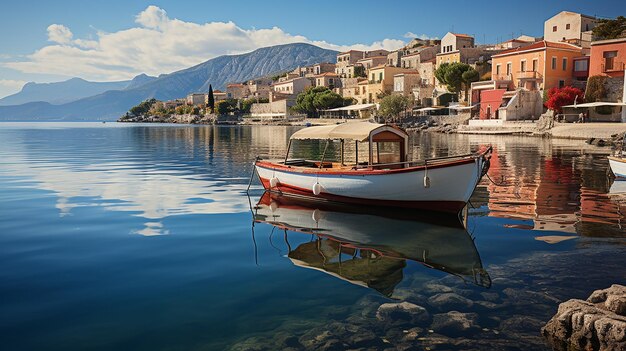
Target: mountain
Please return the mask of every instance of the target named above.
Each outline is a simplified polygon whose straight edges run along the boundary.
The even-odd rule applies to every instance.
[[[144,83],[134,87],[130,86],[124,90],[113,90],[61,105],[43,104],[39,103],[26,106],[0,106],[0,120],[114,120],[125,113],[129,108],[146,99],[151,98],[166,100],[185,97],[189,93],[207,91],[210,83],[216,89],[223,89],[228,82],[239,82],[274,73],[321,62],[335,62],[337,52],[302,43],[296,43],[263,48],[245,54],[220,56],[195,66],[155,78],[147,79]]]
[[[123,89],[127,90],[136,88],[142,85],[157,79],[159,78],[155,77],[149,76],[145,74],[141,74],[136,76],[130,81],[130,83]]]
[[[24,85],[20,92],[0,99],[0,106],[15,105],[33,102],[47,102],[53,104],[61,104],[66,103],[102,93],[109,90],[119,90],[127,87],[131,81],[103,82],[93,82],[78,78],[73,78],[65,81],[52,83],[38,83],[30,82]]]

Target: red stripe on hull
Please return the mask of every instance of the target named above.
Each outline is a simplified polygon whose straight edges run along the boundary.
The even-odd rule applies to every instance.
[[[319,201],[323,200],[353,204],[376,206],[384,206],[421,209],[431,211],[437,211],[451,213],[458,213],[467,204],[461,201],[400,201],[372,199],[349,197],[325,193],[321,193],[317,196],[313,194],[312,190],[305,189],[298,187],[280,183],[274,188],[270,188],[270,180],[259,177],[264,188],[269,191],[281,192],[285,195],[293,195]]]

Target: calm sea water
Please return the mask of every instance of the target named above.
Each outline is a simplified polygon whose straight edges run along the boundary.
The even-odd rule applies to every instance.
[[[528,348],[544,349],[536,324],[545,323],[556,310],[559,301],[585,297],[594,290],[626,281],[626,184],[607,177],[607,149],[566,141],[553,141],[536,138],[415,134],[411,141],[414,158],[470,152],[488,143],[496,147],[488,179],[484,179],[472,198],[466,232],[448,223],[417,221],[383,215],[261,203],[251,212],[263,193],[255,181],[250,199],[246,193],[255,155],[283,156],[288,137],[297,127],[235,127],[60,123],[1,123],[0,130],[0,333],[3,350],[188,350],[245,349],[246,343],[269,348],[276,334],[298,337],[330,323],[351,323],[357,314],[363,323],[376,323],[375,308],[383,302],[418,301],[434,283],[462,288],[476,302],[479,296],[491,296],[495,305],[474,303],[462,310],[479,313],[480,330],[472,334],[447,331],[447,338],[485,339],[481,333],[490,333],[503,345],[526,343]],[[390,345],[396,344],[391,327],[371,328]],[[551,298],[532,308],[537,302],[518,295],[542,292]],[[517,318],[537,322],[520,331],[506,322]],[[428,307],[431,314],[448,312],[445,306]],[[423,337],[426,341],[432,332],[424,328]],[[366,302],[371,311],[359,310]]]

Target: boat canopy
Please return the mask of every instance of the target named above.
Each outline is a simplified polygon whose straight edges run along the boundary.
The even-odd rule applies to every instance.
[[[336,125],[317,126],[304,128],[296,132],[291,136],[290,140],[319,139],[346,139],[355,140],[360,142],[369,141],[405,141],[409,138],[405,132],[397,128],[387,125],[368,122],[348,122]]]

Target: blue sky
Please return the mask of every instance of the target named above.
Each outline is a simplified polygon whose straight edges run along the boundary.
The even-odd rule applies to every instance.
[[[26,81],[45,82],[63,80],[73,76],[94,80],[122,80],[143,72],[153,75],[177,70],[219,55],[246,52],[258,47],[296,41],[306,41],[334,49],[353,47],[379,47],[392,48],[405,40],[408,32],[429,37],[440,37],[449,31],[472,34],[479,43],[506,40],[521,33],[542,36],[543,21],[564,9],[607,18],[626,14],[626,1],[526,1],[521,5],[513,5],[509,2],[467,1],[426,2],[338,1],[319,0],[314,2],[290,1],[222,1],[218,2],[146,1],[29,1],[25,0],[0,3],[0,73],[0,97],[15,92]]]

